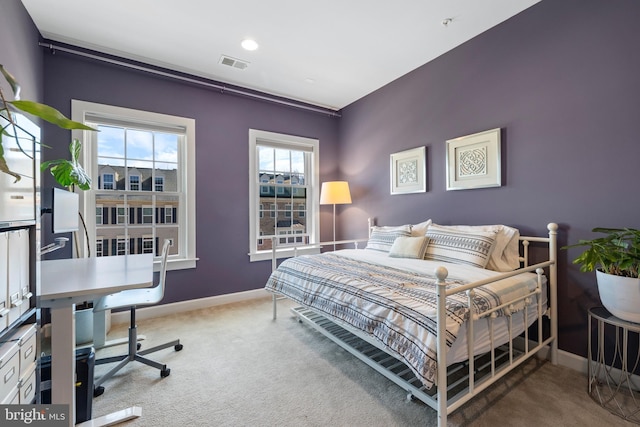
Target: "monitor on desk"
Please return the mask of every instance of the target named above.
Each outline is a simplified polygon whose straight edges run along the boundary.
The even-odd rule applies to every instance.
[[[79,195],[75,193],[58,188],[54,188],[53,191],[52,207],[51,211],[52,215],[52,226],[54,234],[77,231],[79,228],[78,216],[79,212]]]

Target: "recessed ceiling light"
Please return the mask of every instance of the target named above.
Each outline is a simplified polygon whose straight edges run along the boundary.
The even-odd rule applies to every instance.
[[[246,50],[251,51],[257,50],[259,46],[257,42],[251,39],[245,39],[241,42],[241,46]]]

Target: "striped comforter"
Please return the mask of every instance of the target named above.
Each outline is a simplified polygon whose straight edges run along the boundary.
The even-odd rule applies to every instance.
[[[368,250],[345,250],[336,252],[296,257],[285,260],[271,275],[265,287],[268,291],[276,292],[328,316],[338,319],[371,336],[407,364],[426,387],[430,388],[436,380],[436,317],[437,307],[435,278],[432,273],[436,265],[427,261],[390,258]],[[517,278],[506,279],[478,288],[473,301],[473,310],[479,312],[494,307],[513,298],[530,292],[536,285],[535,275],[527,273]],[[456,338],[461,325],[469,316],[466,294],[462,293],[448,298],[446,308],[447,348],[451,347]],[[451,264],[446,266],[449,270],[448,287],[453,287],[499,274],[488,270]]]

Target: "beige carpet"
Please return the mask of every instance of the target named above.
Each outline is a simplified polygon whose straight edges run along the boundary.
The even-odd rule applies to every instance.
[[[132,426],[361,426],[437,426],[436,412],[419,401],[408,401],[403,390],[318,333],[294,320],[288,310],[292,303],[281,301],[279,319],[272,322],[270,299],[259,300],[222,306],[138,322],[139,331],[147,336],[143,348],[179,337],[185,347],[180,353],[168,348],[150,356],[169,365],[172,375],[161,380],[158,370],[136,363],[130,364],[114,378],[105,383],[106,392],[93,400],[93,416],[97,417],[135,404],[142,407],[142,417],[125,423]],[[625,426],[632,425],[602,409],[588,395],[586,378],[578,372],[542,361],[533,360],[448,417],[450,426]],[[120,325],[112,328],[109,339],[126,336],[126,326]],[[98,351],[97,357],[124,351],[121,347]],[[104,370],[105,366],[95,366],[98,374]]]

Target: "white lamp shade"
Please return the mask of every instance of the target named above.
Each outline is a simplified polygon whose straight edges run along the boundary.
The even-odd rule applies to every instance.
[[[327,204],[351,204],[352,202],[348,184],[346,181],[333,181],[331,182],[326,182],[322,183],[320,200],[320,204],[324,205]]]

